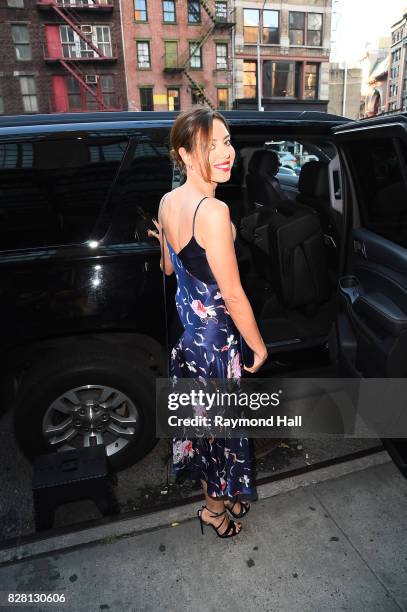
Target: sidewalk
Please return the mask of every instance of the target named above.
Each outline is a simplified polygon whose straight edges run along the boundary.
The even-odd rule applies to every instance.
[[[385,452],[356,460],[352,465],[335,466],[301,476],[302,480],[269,484],[259,488],[259,501],[253,503],[250,514],[243,519],[244,531],[232,540],[220,540],[209,526],[202,537],[196,513],[199,503],[101,527],[61,538],[57,541],[53,538],[18,549],[0,551],[0,591],[66,593],[66,603],[20,607],[10,605],[7,609],[91,612],[100,610],[150,612],[189,610],[239,612],[255,610],[271,612],[317,612],[324,611],[385,612],[407,610],[407,481],[399,472]],[[13,562],[17,554],[27,557]]]

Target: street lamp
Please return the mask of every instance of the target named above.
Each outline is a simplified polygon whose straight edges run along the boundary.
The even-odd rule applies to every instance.
[[[261,104],[262,94],[262,90],[260,72],[260,23],[263,24],[263,13],[266,0],[264,0],[263,5],[260,11],[259,15],[258,34],[256,48],[257,46],[257,87],[258,109],[260,111],[264,111],[264,106],[263,108]]]

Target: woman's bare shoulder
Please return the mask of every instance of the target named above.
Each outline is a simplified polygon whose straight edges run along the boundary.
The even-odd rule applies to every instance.
[[[224,201],[220,200],[215,197],[210,196],[207,200],[207,204],[205,206],[206,218],[210,217],[212,219],[228,219],[230,215],[228,206]]]

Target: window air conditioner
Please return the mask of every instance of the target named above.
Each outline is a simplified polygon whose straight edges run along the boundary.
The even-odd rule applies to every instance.
[[[97,84],[99,75],[95,75],[91,74],[89,75],[85,75],[85,82],[88,84]]]

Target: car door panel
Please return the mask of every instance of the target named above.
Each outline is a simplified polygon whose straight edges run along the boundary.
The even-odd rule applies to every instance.
[[[334,138],[342,153],[343,165],[347,172],[347,197],[350,217],[344,256],[343,276],[339,278],[339,309],[336,327],[338,354],[342,372],[361,377],[403,377],[407,375],[407,250],[405,242],[405,226],[407,210],[407,200],[406,159],[406,128],[398,122],[397,126],[386,125],[380,130],[377,124],[374,130],[350,127],[347,131],[340,128]],[[397,202],[386,197],[397,184]]]
[[[367,377],[390,376],[394,377],[407,375],[407,362],[397,357],[407,354],[407,271],[406,250],[402,247],[394,244],[368,230],[359,228],[352,231],[353,253],[350,266],[351,274],[342,277],[339,281],[342,315],[338,321],[339,341],[344,361],[345,368],[359,375]]]

